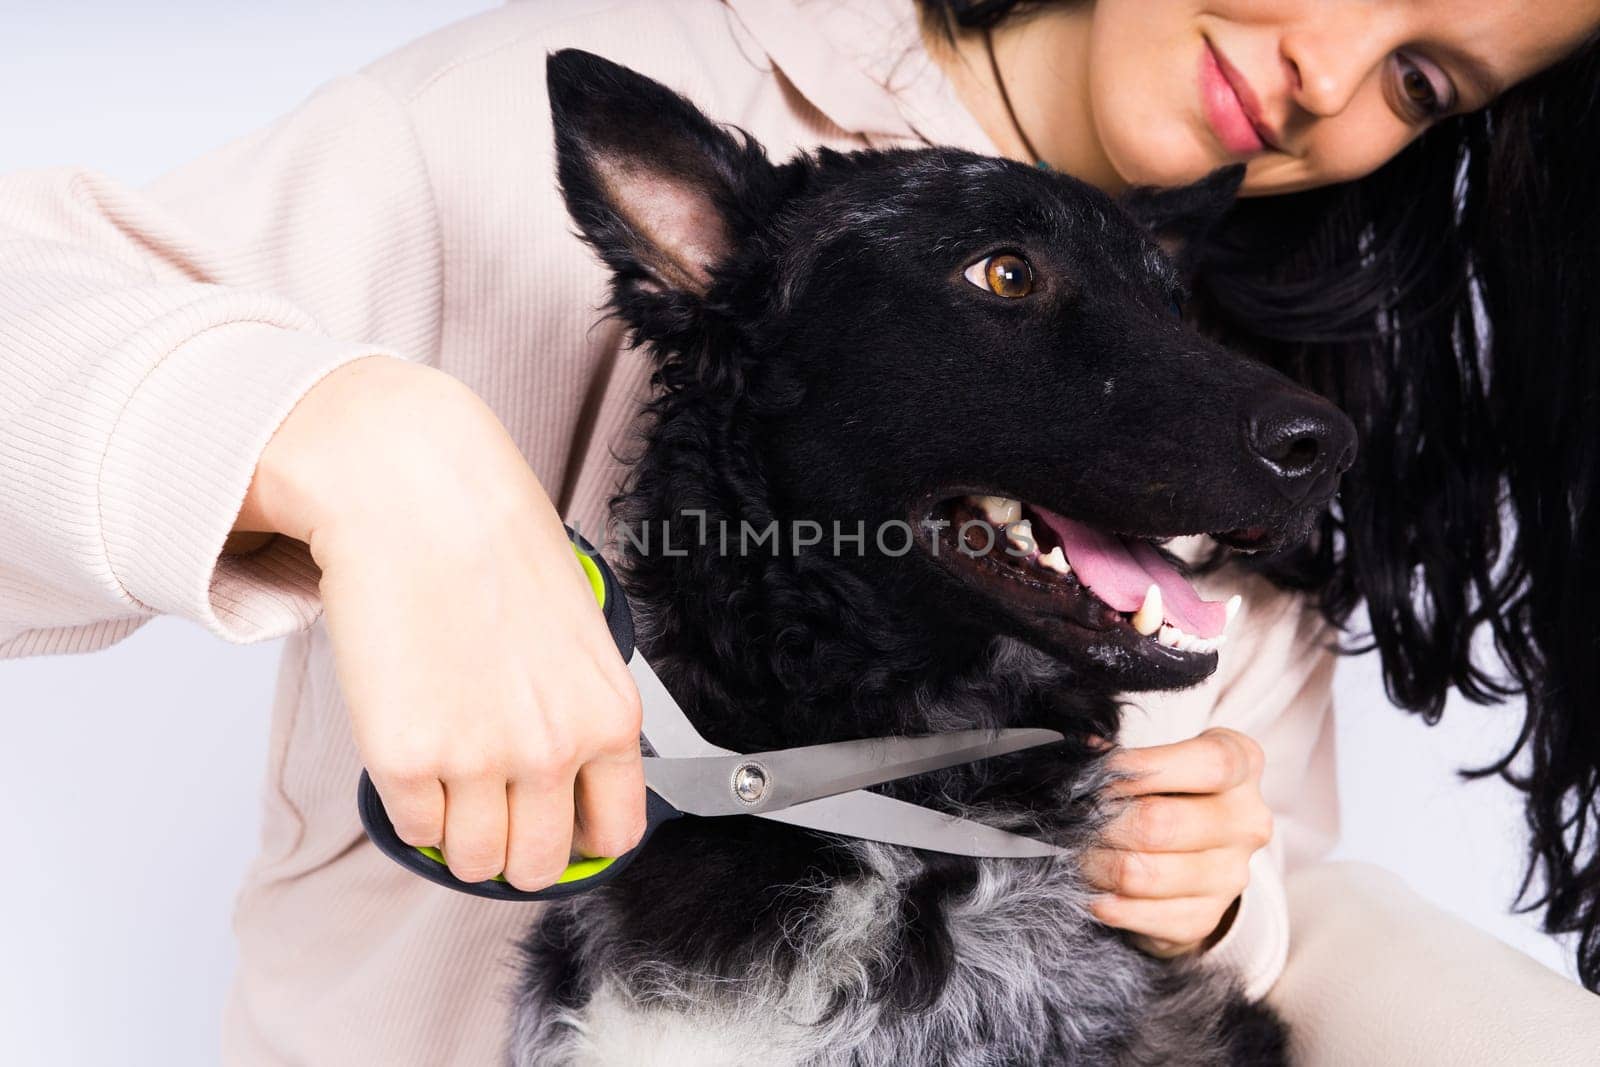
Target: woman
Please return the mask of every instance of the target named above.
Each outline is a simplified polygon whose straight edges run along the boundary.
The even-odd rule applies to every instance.
[[[1585,603],[1600,591],[1600,521],[1591,500],[1600,477],[1600,443],[1588,425],[1600,385],[1600,318],[1593,310],[1600,159],[1593,150],[1600,80],[1594,4],[1301,5],[1248,2],[1207,4],[1195,19],[1240,110],[1208,98],[1203,104],[1220,147],[1250,162],[1244,195],[1299,194],[1241,202],[1198,272],[1195,314],[1207,326],[1336,397],[1362,428],[1362,453],[1317,544],[1267,569],[1279,581],[1317,590],[1325,617],[1339,625],[1365,600],[1392,697],[1436,722],[1450,686],[1479,701],[1526,696],[1524,728],[1510,753],[1477,774],[1499,774],[1526,793],[1531,842],[1525,896],[1551,932],[1576,933],[1579,974],[1588,988],[1600,988],[1600,674],[1594,665],[1600,627]],[[1222,160],[1181,103],[1193,97],[1187,69],[1165,64],[1182,17],[1125,11],[1123,5],[1036,5],[1034,19],[1006,17],[1032,5],[981,0],[947,5],[959,26],[992,30],[961,35],[969,54],[983,41],[994,62],[970,65],[1007,89],[1031,69],[1036,83],[1088,81],[1077,112],[1064,111],[1054,94],[997,90],[988,109],[997,145],[1114,187],[1120,183],[1172,184]],[[1472,660],[1473,636],[1489,629],[1509,679]]]
[[[187,615],[236,640],[299,630],[284,663],[262,855],[240,900],[241,969],[228,1027],[230,1057],[249,1061],[482,1062],[500,1045],[507,944],[536,912],[437,892],[376,857],[354,826],[351,781],[365,763],[408,840],[443,845],[457,874],[544,885],[574,844],[597,854],[625,850],[639,832],[638,700],[595,616],[559,528],[558,511],[594,529],[618,470],[609,462],[645,381],[614,329],[591,330],[603,275],[568,232],[550,174],[541,57],[559,46],[587,47],[686,90],[711,112],[745,126],[772,150],[945,142],[1047,163],[1107,187],[1186,180],[1256,150],[1242,128],[1317,150],[1274,172],[1252,157],[1251,192],[1280,192],[1354,177],[1380,165],[1409,139],[1390,126],[1398,98],[1393,57],[1439,35],[1463,48],[1461,5],[1396,5],[1382,26],[1335,19],[1343,5],[1260,4],[1240,13],[1131,4],[1053,5],[945,40],[932,8],[926,37],[904,3],[699,3],[511,7],[444,31],[326,89],[283,122],[135,194],[88,174],[21,175],[0,196],[4,440],[0,444],[0,653],[101,648],[158,611]],[[1169,743],[1123,756],[1145,778],[1091,876],[1108,890],[1101,916],[1157,952],[1207,951],[1260,990],[1277,973],[1287,939],[1276,857],[1260,852],[1266,798],[1278,815],[1277,852],[1313,853],[1330,812],[1325,629],[1261,581],[1220,682],[1170,702],[1138,738]],[[1272,327],[1305,301],[1279,297],[1252,270],[1311,283],[1320,253],[1372,212],[1296,202],[1268,220],[1246,203],[1201,281],[1205,315],[1271,354]],[[1473,32],[1500,83],[1517,82],[1578,47],[1600,10],[1484,3]],[[1269,129],[1255,130],[1220,32],[1238,31],[1298,73]],[[1351,563],[1334,572],[1329,604],[1339,612],[1370,568],[1409,575],[1410,560],[1381,541],[1365,556],[1350,512]],[[1349,342],[1352,381],[1383,398],[1415,372]],[[1248,243],[1296,223],[1313,232],[1283,266]],[[1487,446],[1434,462],[1492,482],[1500,453]],[[1348,387],[1339,391],[1384,449],[1382,410]],[[1530,674],[1548,649],[1497,623]],[[1451,63],[1431,59],[1464,106],[1478,106]],[[1365,90],[1339,106],[1334,60]],[[1166,70],[1178,71],[1162,92],[1121,95]],[[1295,51],[1292,41],[1340,45],[1332,59]],[[1406,288],[1404,314],[1440,298]],[[1481,413],[1498,432],[1516,409]]]

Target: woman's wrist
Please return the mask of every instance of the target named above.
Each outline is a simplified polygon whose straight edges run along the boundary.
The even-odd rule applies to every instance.
[[[420,451],[436,457],[449,453],[460,440],[465,422],[497,422],[463,385],[435,369],[391,357],[374,355],[336,368],[307,392],[280,426],[263,451],[229,539],[229,549],[248,551],[261,535],[281,534],[314,546],[341,527],[360,525],[364,515],[377,527],[397,521],[407,508],[396,497],[410,488],[424,495],[429,480],[450,483],[415,462]],[[437,447],[418,449],[415,444],[432,440]]]

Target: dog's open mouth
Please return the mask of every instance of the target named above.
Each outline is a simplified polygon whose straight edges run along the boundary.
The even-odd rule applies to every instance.
[[[1108,533],[1040,506],[1001,496],[974,494],[939,499],[927,517],[941,533],[928,546],[947,567],[1007,598],[1020,597],[1042,606],[1063,621],[1112,639],[1164,661],[1211,662],[1241,604],[1237,595],[1221,602],[1202,599],[1184,575],[1181,564],[1155,540]],[[1270,537],[1265,529],[1253,528],[1212,535],[1232,547],[1246,552],[1265,545]]]

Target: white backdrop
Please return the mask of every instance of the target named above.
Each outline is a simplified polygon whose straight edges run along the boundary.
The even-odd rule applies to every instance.
[[[277,645],[231,648],[184,622],[159,619],[116,648],[93,656],[0,663],[0,841],[6,844],[10,870],[0,884],[0,913],[7,917],[6,951],[0,954],[0,1026],[6,1063],[199,1065],[216,1060],[218,1022],[235,951],[227,923],[235,886],[253,851]],[[312,88],[436,27],[490,5],[482,0],[378,0],[238,6],[177,1],[148,7],[104,2],[49,5],[3,0],[0,14],[0,171],[70,163],[91,166],[135,184],[292,109]],[[1456,703],[1432,731],[1388,706],[1372,656],[1345,662],[1339,676],[1341,784],[1345,838],[1337,855],[1383,863],[1438,903],[1568,974],[1567,953],[1525,917],[1506,914],[1520,868],[1521,811],[1511,790],[1493,781],[1462,786],[1453,771],[1498,754],[1513,731],[1518,708],[1478,709]]]

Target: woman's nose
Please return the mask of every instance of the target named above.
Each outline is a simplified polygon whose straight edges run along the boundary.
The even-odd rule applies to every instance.
[[[1368,79],[1378,71],[1392,49],[1388,24],[1378,9],[1389,5],[1367,3],[1336,2],[1317,5],[1317,12],[1285,29],[1280,39],[1280,52],[1287,66],[1291,97],[1301,109],[1321,119],[1343,113]]]

